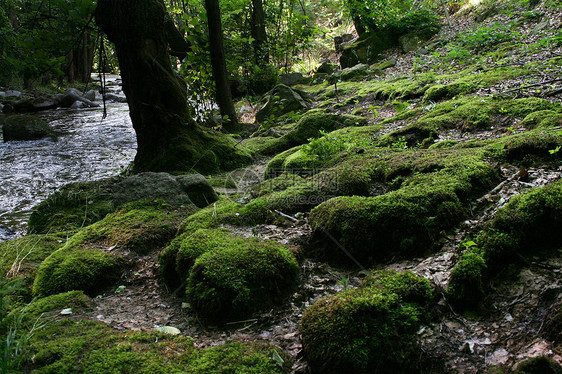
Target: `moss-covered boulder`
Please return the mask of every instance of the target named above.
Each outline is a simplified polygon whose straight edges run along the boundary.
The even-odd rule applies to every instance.
[[[26,114],[18,114],[16,115],[8,116],[4,121],[2,128],[4,142],[22,140],[34,140],[48,137],[57,138],[53,130],[47,122],[35,116]]]
[[[321,299],[306,310],[302,317],[301,326],[304,353],[314,373],[361,373],[384,372],[415,372],[418,364],[419,352],[416,352],[416,333],[420,325],[427,317],[427,306],[432,297],[431,289],[428,281],[410,272],[399,273],[389,271],[376,273],[371,276],[356,289],[345,291],[337,295]]]
[[[297,112],[306,110],[311,106],[305,98],[307,96],[302,92],[296,90],[284,85],[276,85],[271,91],[267,93],[267,102],[256,114],[256,121],[263,122],[272,118],[276,118],[290,112]]]
[[[102,219],[109,213],[115,210],[113,201],[112,188],[118,178],[111,178],[109,179],[91,182],[86,182],[72,183],[64,186],[34,208],[28,223],[28,232],[33,233],[44,234],[77,229],[89,225]]]
[[[88,294],[93,296],[107,287],[119,278],[121,266],[119,257],[98,249],[91,248],[79,249],[75,249],[65,246],[52,254],[43,261],[37,272],[33,287],[33,295],[39,297],[43,297],[72,290],[81,290]]]
[[[97,223],[84,228],[74,235],[67,243],[44,260],[37,273],[33,288],[34,295],[43,296],[73,290],[82,290],[88,294],[92,295],[102,290],[120,277],[120,272],[134,257],[129,253],[145,254],[152,250],[159,248],[165,245],[174,237],[181,222],[185,217],[194,212],[193,208],[174,208],[159,200],[154,201],[143,201],[127,204]]]
[[[99,247],[133,251],[140,254],[144,254],[152,250],[165,245],[174,237],[181,222],[188,216],[197,210],[191,206],[183,208],[177,208],[167,204],[161,200],[140,201],[124,205],[115,212],[107,216],[102,220],[81,230],[70,239],[65,247],[74,248]]]
[[[309,139],[319,137],[322,131],[329,132],[347,127],[359,127],[368,125],[368,118],[345,114],[338,114],[328,113],[320,109],[315,109],[306,113],[297,123],[294,129],[289,132],[281,138],[268,149],[268,152],[274,151],[279,152],[306,143]]]
[[[354,42],[349,44],[344,47],[340,58],[340,64],[343,69],[348,68],[356,65],[360,63],[367,64],[372,64],[377,60],[381,52],[393,46],[393,41],[391,37],[387,32],[383,31],[384,32],[373,33],[369,32],[362,35]]]
[[[293,254],[285,246],[272,241],[237,237],[221,230],[199,230],[190,236],[184,237],[182,242],[176,244],[175,269],[171,269],[174,249],[170,249],[160,258],[164,261],[164,270],[177,272],[180,280],[189,277],[186,292],[193,308],[204,317],[219,322],[248,317],[255,312],[280,303],[295,287],[299,271],[299,266]]]
[[[487,266],[495,270],[503,268],[511,263],[515,263],[518,256],[531,257],[551,254],[560,249],[559,230],[562,225],[562,180],[551,183],[541,188],[536,188],[520,195],[514,196],[504,208],[500,209],[489,225],[479,236],[476,241],[483,251],[483,257],[486,261]]]
[[[113,196],[116,207],[127,203],[140,200],[161,199],[167,203],[176,206],[187,206],[194,204],[199,207],[204,207],[217,200],[218,196],[205,177],[199,174],[188,174],[176,176],[163,172],[144,172],[125,178],[114,185],[113,190]]]
[[[77,321],[70,319],[64,319],[49,324],[35,333],[31,339],[29,349],[34,361],[29,362],[29,369],[36,372],[53,373],[130,373],[155,374],[181,373],[198,374],[227,373],[281,374],[290,372],[290,358],[278,348],[266,344],[230,343],[210,348],[199,349],[194,347],[194,338],[175,336],[156,331],[118,332],[102,323],[87,320]],[[273,357],[279,357],[276,361]]]
[[[205,318],[214,321],[221,322],[249,316],[253,313],[278,304],[295,288],[299,271],[299,267],[293,254],[284,246],[276,242],[235,236],[223,229],[200,229],[179,235],[160,255],[160,273],[166,282],[173,288],[187,285],[186,292],[193,308]]]
[[[366,169],[373,180],[385,181],[392,190],[381,195],[364,197],[358,196],[337,197],[323,203],[311,211],[310,220],[313,230],[311,248],[321,249],[325,259],[335,262],[351,263],[348,255],[333,242],[338,241],[356,261],[361,262],[365,266],[392,256],[416,256],[426,254],[437,241],[440,232],[454,228],[466,215],[465,202],[479,196],[492,187],[497,180],[497,172],[483,160],[483,151],[452,149],[434,151],[404,149],[406,150],[389,150],[379,153],[375,163],[369,165],[363,161],[363,166],[356,167]]]
[[[476,251],[466,251],[462,256],[450,275],[447,291],[447,297],[450,303],[462,310],[469,309],[477,309],[481,300],[484,295],[483,282],[483,273],[486,266],[483,258]]]
[[[419,48],[426,42],[434,35],[440,30],[436,27],[430,27],[428,28],[423,28],[419,30],[408,33],[399,37],[398,41],[400,46],[404,52],[408,52],[415,51]]]

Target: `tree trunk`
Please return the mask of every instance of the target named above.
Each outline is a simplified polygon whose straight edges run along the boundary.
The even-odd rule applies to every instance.
[[[221,169],[237,167],[239,163],[248,162],[248,155],[234,149],[235,142],[231,138],[200,129],[190,116],[187,101],[187,91],[185,82],[172,70],[167,37],[167,15],[163,0],[99,0],[95,14],[96,22],[114,44],[119,63],[124,90],[129,106],[130,114],[137,137],[137,154],[134,161],[134,171],[186,171],[195,170],[205,173],[215,172]]]
[[[251,26],[252,32],[254,50],[255,62],[259,67],[269,63],[269,52],[266,45],[267,37],[265,25],[265,18],[262,0],[252,0],[252,22]]]
[[[218,0],[205,0],[205,7],[207,12],[209,36],[211,61],[214,79],[216,86],[216,98],[223,121],[224,126],[226,130],[231,130],[237,125],[237,118],[232,99],[232,95],[230,89],[226,67],[226,62],[223,44],[223,39],[220,10]]]

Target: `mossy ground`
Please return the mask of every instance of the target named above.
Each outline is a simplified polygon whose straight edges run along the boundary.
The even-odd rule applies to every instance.
[[[265,344],[231,343],[211,348],[199,349],[194,347],[194,340],[188,337],[177,337],[159,332],[116,332],[105,325],[95,321],[64,319],[50,324],[39,330],[32,338],[30,349],[34,359],[29,368],[38,373],[124,373],[128,372],[143,373],[222,373],[231,372],[252,374],[265,373],[289,373],[289,360],[284,353],[271,346]],[[274,350],[280,357],[285,357],[285,362],[280,364],[274,358]]]
[[[343,292],[337,295],[321,299],[307,309],[303,316],[301,328],[304,352],[314,372],[323,373],[360,373],[416,370],[419,363],[414,358],[417,327],[427,318],[426,304],[432,299],[432,292],[428,281],[411,273],[379,272],[371,275],[356,289]]]

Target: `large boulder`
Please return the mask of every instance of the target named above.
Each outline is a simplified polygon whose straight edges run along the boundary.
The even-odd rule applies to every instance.
[[[33,115],[20,114],[6,117],[6,118],[2,127],[4,142],[15,140],[34,140],[49,137],[55,138],[55,133],[47,122]]]
[[[304,79],[305,81],[303,74],[298,72],[293,72],[291,73],[287,73],[280,76],[280,83],[288,86],[292,86],[302,82]]]
[[[84,106],[91,107],[98,107],[99,105],[90,100],[87,99],[81,96],[81,94],[78,90],[71,88],[65,94],[61,94],[57,95],[57,102],[59,106],[69,108],[76,102],[82,102]]]
[[[432,27],[427,28],[411,32],[401,36],[399,39],[399,43],[401,48],[405,52],[415,51],[428,41],[438,30],[438,28]]]
[[[373,33],[369,32],[362,35],[354,42],[344,47],[340,59],[340,64],[343,69],[355,66],[360,63],[367,64],[372,64],[377,60],[381,52],[393,46],[392,38],[385,32]]]
[[[206,178],[200,174],[188,174],[186,175],[181,175],[176,177],[176,179],[179,183],[184,191],[186,192],[190,199],[197,207],[202,208],[218,200],[219,198],[217,194]]]
[[[310,105],[304,98],[304,94],[285,85],[280,84],[276,86],[265,95],[269,98],[266,103],[256,114],[256,119],[258,122],[262,122],[273,116],[277,117],[290,112],[296,112],[308,109]]]
[[[334,45],[336,53],[340,53],[343,51],[343,47],[349,42],[353,40],[354,36],[355,35],[351,34],[347,33],[348,34],[343,34],[339,36],[335,36],[334,39]]]
[[[201,174],[186,175],[175,177],[167,173],[161,172],[146,172],[128,177],[114,185],[113,192],[114,204],[117,207],[130,202],[140,200],[161,199],[171,205],[178,206],[195,204],[199,207],[203,207],[217,200],[218,196],[205,178]]]

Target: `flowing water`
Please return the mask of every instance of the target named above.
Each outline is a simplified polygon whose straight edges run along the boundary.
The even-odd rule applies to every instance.
[[[101,179],[119,174],[131,163],[136,152],[136,139],[129,115],[127,103],[108,103],[108,116],[103,120],[103,108],[77,110],[65,109],[42,112],[36,115],[47,120],[56,132],[60,134],[57,141],[46,139],[34,141],[12,141],[4,143],[0,130],[0,225],[12,228],[19,234],[25,233],[25,227],[32,208],[61,186],[68,183]]]

